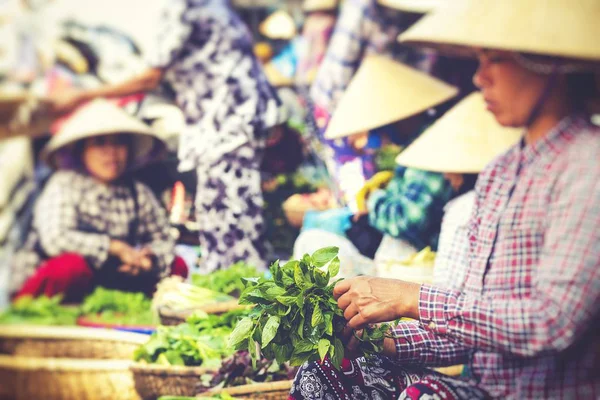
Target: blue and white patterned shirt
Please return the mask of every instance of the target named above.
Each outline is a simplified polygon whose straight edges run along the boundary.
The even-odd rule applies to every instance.
[[[164,4],[157,45],[148,57],[150,65],[164,70],[164,79],[170,84],[176,95],[176,102],[185,114],[187,126],[180,139],[179,156],[182,170],[190,170],[201,164],[207,165],[229,152],[247,143],[254,143],[259,147],[263,147],[267,129],[281,122],[280,103],[276,93],[267,80],[260,64],[253,54],[251,34],[239,16],[235,13],[227,0],[163,0]]]

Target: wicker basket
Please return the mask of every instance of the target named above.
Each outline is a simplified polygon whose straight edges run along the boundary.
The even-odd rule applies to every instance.
[[[129,369],[132,362],[124,360],[63,359],[57,358],[37,358],[0,355],[0,400],[30,400],[34,399],[55,400],[121,400],[139,399],[134,388],[132,375]]]
[[[4,354],[23,357],[55,357],[73,359],[122,359],[127,360],[131,359],[135,349],[148,340],[148,335],[104,329],[76,327],[17,326],[3,326],[0,330],[0,354]]]
[[[291,389],[293,381],[289,380],[282,381],[263,383],[258,383],[227,388],[210,390],[202,394],[208,396],[226,393],[236,398],[242,399],[281,400],[287,400]]]
[[[222,314],[234,310],[246,308],[247,306],[238,304],[238,300],[230,300],[232,301],[221,302],[209,304],[195,308],[182,310],[173,310],[165,307],[159,308],[159,316],[162,325],[177,325],[186,321],[189,316],[198,311],[203,311],[209,314]]]
[[[167,395],[180,396],[194,396],[198,391],[198,386],[201,376],[211,370],[203,367],[166,366],[150,364],[135,363],[130,366],[133,377],[137,394],[144,400],[153,400],[161,396]]]

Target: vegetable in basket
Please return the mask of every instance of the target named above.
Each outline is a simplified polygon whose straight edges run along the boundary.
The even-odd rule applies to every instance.
[[[209,315],[202,312],[198,312],[188,318],[185,323],[175,326],[160,326],[157,331],[151,336],[149,341],[137,349],[134,354],[134,359],[138,361],[166,365],[219,367],[222,359],[233,354],[234,350],[227,346],[228,338],[238,320],[247,314],[248,310],[236,310],[220,315]]]
[[[239,262],[225,269],[215,271],[207,275],[196,274],[192,275],[191,280],[193,285],[229,295],[238,297],[244,289],[245,286],[241,278],[246,278],[257,277],[261,275],[259,271],[254,267],[249,265],[244,262]]]
[[[40,296],[36,298],[29,296],[22,296],[12,303],[8,309],[0,314],[0,324],[23,324],[46,325],[75,325],[79,312],[78,308],[66,306],[60,306],[62,296],[58,295],[53,297]]]
[[[148,326],[153,324],[153,317],[151,309],[151,299],[141,292],[129,292],[107,289],[99,286],[95,291],[84,299],[81,309],[83,314],[90,320],[97,322],[126,325]]]

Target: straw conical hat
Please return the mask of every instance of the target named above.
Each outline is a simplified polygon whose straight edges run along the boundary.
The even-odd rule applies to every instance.
[[[295,23],[290,14],[282,10],[278,10],[267,17],[261,24],[259,28],[260,33],[266,37],[272,39],[278,39],[289,40],[295,37],[297,32]]]
[[[98,99],[78,109],[63,125],[48,143],[43,153],[43,157],[51,165],[56,166],[55,156],[59,150],[67,148],[71,145],[83,139],[98,136],[125,133],[132,134],[134,138],[133,151],[134,162],[138,164],[146,160],[152,151],[156,142],[164,145],[161,139],[146,125],[137,119],[131,116],[115,105],[104,99]]]
[[[302,7],[303,11],[307,13],[311,12],[322,11],[329,11],[337,9],[338,4],[338,0],[304,0]]]
[[[404,166],[436,172],[478,173],[493,159],[518,141],[522,134],[521,129],[505,128],[498,124],[492,113],[487,111],[483,97],[481,93],[477,92],[468,96],[440,118],[423,133],[396,158],[397,163]]]
[[[458,94],[458,89],[437,79],[410,67],[382,56],[367,56],[341,98],[329,124],[325,135],[326,139],[333,139],[367,131],[397,121],[413,116],[450,99]]]
[[[431,11],[438,6],[444,2],[441,0],[378,0],[379,4],[386,7],[402,11],[423,14],[427,13]]]
[[[584,60],[600,60],[600,1],[596,0],[456,0],[431,12],[400,36],[402,42],[425,45],[457,52],[470,52],[470,47],[506,50]]]
[[[268,81],[274,87],[281,87],[292,86],[294,82],[292,78],[285,76],[272,62],[268,62],[263,68]]]

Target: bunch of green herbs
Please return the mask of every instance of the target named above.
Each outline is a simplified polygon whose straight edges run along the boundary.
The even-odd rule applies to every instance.
[[[107,289],[99,286],[95,291],[84,299],[81,308],[82,313],[91,321],[111,324],[147,326],[153,324],[153,314],[151,308],[151,299],[141,292],[129,292]]]
[[[61,305],[62,296],[58,295],[53,297],[41,296],[34,298],[30,296],[24,296],[19,298],[10,305],[8,309],[0,314],[0,324],[22,324],[45,325],[75,325],[79,312],[78,308]]]
[[[249,316],[240,320],[230,338],[230,345],[239,350],[247,348],[254,362],[261,358],[261,354],[268,359],[276,359],[279,364],[288,362],[293,366],[299,366],[306,362],[324,360],[327,356],[335,367],[339,368],[344,356],[343,332],[346,325],[342,310],[338,306],[333,294],[333,288],[337,281],[330,282],[339,272],[340,264],[337,247],[328,247],[316,251],[312,256],[306,255],[300,260],[291,261],[282,266],[276,261],[270,268],[272,279],[262,278],[246,279],[247,286],[240,298],[240,304],[255,304]],[[366,356],[380,354],[383,348],[383,341],[390,327],[387,323],[382,325],[365,328],[359,336],[359,351]]]
[[[192,275],[191,280],[193,285],[229,295],[238,297],[245,288],[242,278],[258,277],[260,274],[256,267],[251,266],[243,262],[239,262],[226,269],[218,270],[206,275],[196,274]]]
[[[156,332],[151,336],[148,342],[136,349],[134,356],[134,360],[164,365],[206,366],[207,367],[218,368],[221,364],[222,359],[233,354],[233,349],[227,346],[228,338],[237,322],[248,314],[248,310],[236,310],[220,315],[209,315],[202,312],[198,312],[188,318],[185,323],[175,326],[160,326]]]

